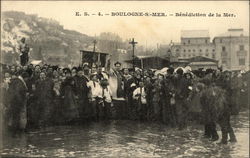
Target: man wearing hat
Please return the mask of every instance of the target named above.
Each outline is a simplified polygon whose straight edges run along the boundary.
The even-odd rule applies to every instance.
[[[163,104],[162,115],[163,119],[163,123],[171,125],[173,127],[177,126],[176,125],[175,105],[174,92],[174,77],[173,72],[174,74],[174,68],[170,67],[169,68],[167,71],[167,74],[163,83],[164,89],[164,93],[163,95],[165,99],[164,98]]]
[[[118,80],[117,85],[118,83],[117,88],[117,96],[118,98],[123,97],[124,97],[124,88],[123,84],[124,86],[123,79],[121,69],[121,63],[117,61],[114,65],[115,66],[114,70],[114,74],[117,78],[117,82]]]
[[[88,96],[89,92],[89,88],[87,86],[88,81],[89,83],[88,74],[89,69],[88,65],[84,65],[84,68],[79,67],[77,70],[77,75],[75,77],[76,89],[76,93],[78,100],[78,109],[81,121],[82,120],[85,118],[86,114],[86,110],[89,105]]]
[[[37,114],[37,121],[38,125],[43,126],[45,126],[52,122],[49,120],[52,114],[53,107],[54,91],[54,83],[52,79],[46,76],[46,73],[42,72],[40,74],[40,79],[36,82],[35,89],[35,96],[37,99],[37,107],[39,112]]]
[[[175,91],[176,109],[176,114],[177,122],[179,130],[181,130],[185,128],[186,126],[186,122],[188,114],[188,112],[187,99],[189,94],[188,83],[187,79],[183,76],[183,69],[179,68],[178,70],[177,68],[177,75],[175,84],[175,88],[176,92]]]

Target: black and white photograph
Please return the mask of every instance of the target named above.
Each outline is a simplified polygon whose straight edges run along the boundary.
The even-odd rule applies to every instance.
[[[249,52],[249,1],[149,1],[66,1],[49,0],[45,1],[3,0],[1,4],[1,42],[0,65],[0,158],[31,158],[35,157],[56,158],[199,158],[249,158],[250,57]]]

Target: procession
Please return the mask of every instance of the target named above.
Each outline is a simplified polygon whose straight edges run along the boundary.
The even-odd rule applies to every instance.
[[[180,67],[176,69],[169,67],[162,70],[155,70],[135,68],[135,70],[130,70],[127,68],[121,69],[122,64],[118,61],[114,64],[114,68],[109,71],[105,71],[103,67],[97,67],[97,65],[89,66],[86,62],[83,66],[70,68],[63,68],[52,65],[37,65],[29,64],[26,58],[19,57],[23,66],[3,66],[4,77],[1,84],[4,94],[4,112],[5,124],[11,131],[14,135],[32,128],[43,128],[48,126],[65,125],[80,125],[90,121],[99,121],[123,119],[155,122],[167,125],[178,130],[185,130],[188,121],[197,122],[204,125],[204,137],[216,142],[219,138],[216,128],[216,122],[220,125],[222,133],[221,144],[227,144],[229,135],[229,141],[233,142],[237,141],[233,129],[230,124],[230,115],[237,115],[243,107],[242,102],[247,102],[249,82],[249,72],[234,72],[209,69],[192,72],[190,67],[184,68]]]

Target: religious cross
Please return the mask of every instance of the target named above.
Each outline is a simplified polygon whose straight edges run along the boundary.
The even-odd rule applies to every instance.
[[[139,42],[135,42],[134,39],[133,37],[131,42],[128,43],[132,45],[133,49],[132,52],[133,50],[133,56],[132,54],[133,62],[133,70],[135,67],[135,60],[134,62],[135,58],[134,51],[135,45]]]
[[[95,52],[95,49],[97,41],[95,39],[93,42],[94,45],[93,52]]]

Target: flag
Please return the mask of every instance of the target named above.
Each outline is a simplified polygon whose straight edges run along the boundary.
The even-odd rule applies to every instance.
[[[85,51],[81,50],[80,52],[82,53],[82,63],[85,63],[86,62],[90,64],[91,66],[94,61],[94,53],[89,51]]]

